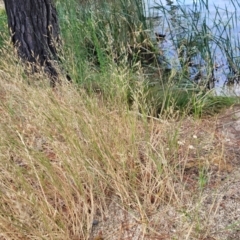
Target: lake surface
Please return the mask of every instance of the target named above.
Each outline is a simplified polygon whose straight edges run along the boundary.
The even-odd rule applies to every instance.
[[[172,68],[181,69],[181,64],[179,58],[179,50],[181,47],[178,43],[185,39],[191,46],[191,51],[197,51],[191,57],[191,63],[196,67],[189,67],[190,78],[195,79],[195,75],[201,73],[209,76],[209,72],[213,75],[215,88],[217,92],[224,91],[224,94],[236,95],[240,96],[240,88],[236,81],[240,79],[240,34],[240,18],[237,13],[240,13],[240,3],[236,0],[221,0],[217,1],[209,0],[208,1],[198,0],[193,1],[191,0],[145,0],[145,7],[146,17],[153,20],[153,37],[155,32],[166,35],[164,39],[159,42],[159,48],[163,49],[163,53],[165,57],[167,68]],[[232,86],[226,88],[227,83],[234,79]],[[213,70],[208,70],[211,64]],[[197,42],[196,47],[192,42]]]

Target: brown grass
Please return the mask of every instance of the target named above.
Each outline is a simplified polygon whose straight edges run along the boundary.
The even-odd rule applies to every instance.
[[[63,84],[54,90],[48,87],[46,76],[41,74],[29,75],[10,53],[11,48],[7,48],[1,53],[5,58],[0,60],[0,149],[1,161],[0,188],[1,192],[0,205],[0,239],[7,239],[129,239],[203,239],[211,233],[211,228],[199,209],[205,198],[202,191],[208,186],[218,186],[220,180],[216,177],[213,182],[211,178],[221,171],[231,171],[231,165],[226,156],[222,137],[216,131],[217,118],[197,120],[190,117],[180,120],[173,119],[169,120],[150,118],[146,118],[133,110],[129,110],[127,105],[121,101],[120,91],[116,91],[115,100],[102,99],[101,96],[90,96],[74,85]],[[126,79],[125,72],[113,70],[112,78]]]

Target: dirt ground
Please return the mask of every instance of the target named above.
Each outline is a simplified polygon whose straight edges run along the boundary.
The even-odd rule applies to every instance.
[[[215,197],[215,200],[217,208],[215,211],[215,215],[212,221],[214,223],[213,228],[216,238],[211,238],[213,239],[240,240],[240,106],[236,106],[227,111],[219,117],[218,126],[218,133],[224,138],[226,151],[233,157],[231,162],[232,168],[230,169],[228,174],[222,174],[222,183],[215,192],[216,192],[214,197],[211,189],[206,189],[206,194],[208,194],[206,201],[211,201]]]
[[[205,187],[197,201],[192,197],[193,192],[183,190],[183,195],[186,200],[187,212],[179,211],[178,207],[168,205],[158,208],[148,219],[148,228],[143,224],[140,210],[138,213],[124,210],[120,205],[116,199],[112,201],[104,217],[99,215],[93,223],[92,233],[90,240],[104,240],[108,239],[115,240],[159,239],[164,240],[177,239],[181,240],[185,239],[198,240],[240,240],[240,106],[235,106],[218,116],[216,123],[216,134],[220,141],[224,142],[224,150],[227,155],[229,160],[221,171],[211,172],[211,183]],[[192,211],[195,214],[191,215]]]

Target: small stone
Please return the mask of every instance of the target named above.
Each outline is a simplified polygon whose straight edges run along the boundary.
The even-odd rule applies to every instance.
[[[92,225],[95,226],[99,224],[99,221],[97,220],[93,220]]]

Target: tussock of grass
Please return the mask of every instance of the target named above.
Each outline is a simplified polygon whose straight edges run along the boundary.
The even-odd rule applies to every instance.
[[[213,150],[207,150],[207,146],[211,147],[215,142],[214,132],[203,131],[198,136],[201,127],[201,121],[197,122],[189,119],[188,123],[181,121],[176,124],[170,121],[164,121],[153,119],[140,118],[138,113],[133,110],[129,110],[128,106],[119,95],[120,91],[115,94],[115,100],[102,98],[97,94],[87,95],[84,90],[80,90],[73,85],[63,85],[54,90],[43,84],[39,87],[34,76],[28,76],[28,82],[24,78],[23,70],[19,64],[19,71],[14,71],[9,66],[1,71],[0,92],[0,122],[1,170],[0,182],[1,188],[0,212],[1,218],[1,235],[7,239],[35,239],[39,238],[56,239],[86,239],[91,235],[92,224],[98,213],[103,217],[114,198],[124,209],[129,210],[140,219],[140,227],[148,231],[149,236],[158,236],[157,230],[158,224],[150,220],[160,206],[177,206],[180,210],[184,205],[185,197],[181,190],[190,191],[192,187],[198,188],[198,182],[193,179],[194,185],[188,184],[188,171],[193,170],[210,169],[212,156],[218,156],[220,162],[224,163],[225,159],[224,153],[219,154],[218,149],[222,147],[220,142]],[[197,141],[192,141],[193,131],[198,137]],[[39,80],[44,82],[44,76],[39,76]],[[209,122],[210,126],[214,127],[214,122]],[[119,81],[124,79],[117,75]],[[148,234],[143,231],[140,236]],[[192,197],[188,201],[193,202]],[[8,74],[11,69],[12,75]]]

